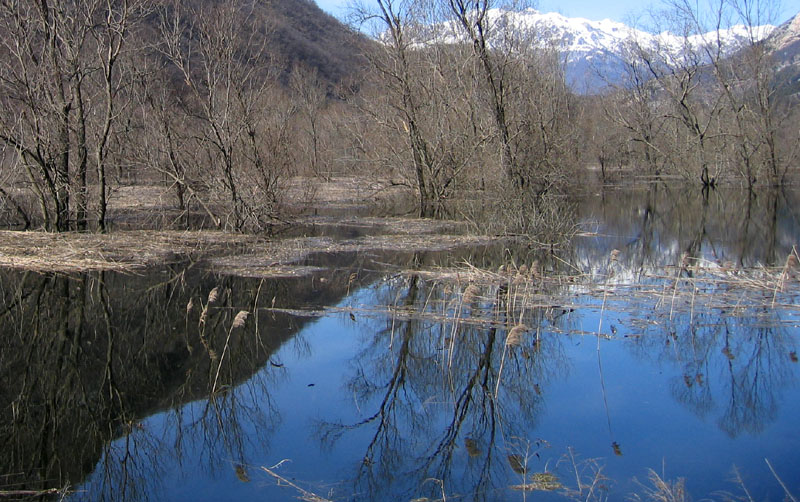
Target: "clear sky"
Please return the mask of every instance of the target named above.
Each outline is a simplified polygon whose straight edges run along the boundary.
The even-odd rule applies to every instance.
[[[558,12],[569,17],[581,17],[593,20],[610,19],[621,22],[627,22],[649,6],[659,3],[648,0],[540,0],[538,4],[538,10],[545,12]],[[315,0],[322,9],[339,18],[343,17],[349,0]],[[779,14],[776,23],[781,23],[800,11],[800,0],[781,0]]]

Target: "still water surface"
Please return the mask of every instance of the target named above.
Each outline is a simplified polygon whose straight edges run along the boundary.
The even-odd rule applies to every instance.
[[[753,198],[738,192],[714,193],[705,201],[695,193],[663,190],[613,190],[588,198],[576,211],[585,233],[557,255],[506,243],[450,252],[366,252],[312,256],[303,264],[321,267],[313,276],[263,280],[217,276],[208,267],[179,265],[135,276],[106,273],[72,277],[3,272],[2,437],[3,488],[16,490],[72,486],[71,500],[291,500],[411,500],[421,498],[459,500],[624,500],[633,493],[647,499],[649,469],[673,484],[681,477],[693,499],[745,496],[742,483],[755,500],[780,500],[785,496],[777,475],[793,495],[800,496],[800,398],[798,351],[800,292],[794,270],[783,267],[800,235],[793,194],[771,194]],[[500,273],[470,279],[465,262]],[[243,326],[233,326],[237,312],[251,311]],[[509,337],[518,323],[526,325],[520,338]],[[458,277],[442,274],[442,267],[457,267]],[[517,272],[523,263],[538,274]]]

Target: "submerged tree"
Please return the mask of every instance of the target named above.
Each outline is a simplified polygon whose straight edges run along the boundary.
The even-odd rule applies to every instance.
[[[194,163],[206,167],[209,172],[204,175],[212,192],[217,194],[226,211],[224,220],[218,219],[219,224],[234,230],[266,228],[277,215],[280,194],[279,184],[291,166],[288,122],[294,110],[293,102],[283,98],[267,46],[270,23],[256,1],[243,5],[224,4],[196,7],[187,2],[178,1],[163,12],[161,26],[163,50],[183,81],[178,97],[179,108],[186,118],[185,126],[192,131]]]
[[[121,59],[132,28],[148,8],[148,0],[73,0],[62,2],[4,0],[0,5],[3,54],[0,58],[0,93],[4,109],[0,117],[0,140],[16,154],[13,164],[24,173],[36,196],[45,229],[58,231],[86,228],[89,208],[88,170],[93,166],[97,174],[96,220],[101,231],[105,228],[107,192],[106,173],[125,101]]]

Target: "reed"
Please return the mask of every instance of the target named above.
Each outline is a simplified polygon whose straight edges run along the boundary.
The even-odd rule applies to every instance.
[[[788,488],[784,482],[778,474],[770,462],[766,457],[764,460],[773,476],[777,481],[780,485],[784,491],[785,496],[785,500],[793,502],[798,502],[796,497],[790,492]]]
[[[507,352],[512,348],[521,345],[523,335],[530,329],[523,324],[518,324],[509,331],[506,337],[501,358],[494,395],[497,396],[499,392],[499,387],[501,383],[502,375]]]
[[[213,383],[211,392],[214,393],[216,389],[221,369],[225,356],[228,352],[229,344],[233,330],[239,328],[243,327],[249,314],[249,312],[243,310],[238,312],[234,319],[228,332],[222,354],[219,360],[218,365]]]
[[[648,475],[648,479],[650,486],[639,483],[643,490],[645,496],[644,500],[652,502],[689,502],[691,499],[685,487],[686,478],[679,478],[675,480],[670,480],[664,479],[664,476],[657,473],[652,469],[649,469]],[[630,499],[639,501],[643,499],[637,494],[633,494]]]
[[[301,487],[288,479],[278,474],[273,470],[276,466],[269,468],[262,465],[261,469],[268,474],[277,480],[279,486],[288,486],[293,488],[298,491],[300,495],[299,499],[308,502],[333,502],[329,500]]]

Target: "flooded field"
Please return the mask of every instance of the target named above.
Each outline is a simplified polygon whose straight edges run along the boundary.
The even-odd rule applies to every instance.
[[[180,252],[167,264],[96,267],[83,274],[68,268],[53,272],[25,270],[9,257],[0,273],[0,380],[0,465],[0,489],[5,497],[81,500],[629,500],[793,500],[800,495],[800,381],[800,266],[800,212],[795,191],[754,196],[734,190],[702,194],[661,187],[611,189],[585,197],[572,215],[581,230],[568,246],[553,248],[522,239],[498,239],[463,225],[366,218],[313,218],[286,238],[290,246],[254,239],[217,245],[212,253]],[[72,258],[99,260],[112,252],[98,244],[95,255]],[[126,264],[127,255],[116,253],[114,263]]]

